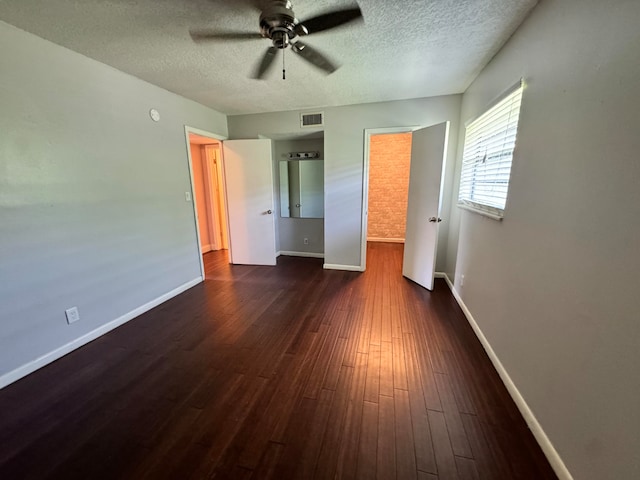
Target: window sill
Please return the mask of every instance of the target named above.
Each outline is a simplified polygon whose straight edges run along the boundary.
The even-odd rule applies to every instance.
[[[503,213],[496,213],[492,212],[465,204],[458,203],[457,206],[458,208],[472,212],[492,219],[498,221],[503,221]]]

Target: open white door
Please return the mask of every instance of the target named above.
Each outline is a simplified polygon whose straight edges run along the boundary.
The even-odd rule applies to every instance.
[[[274,208],[271,140],[259,140],[228,140],[223,142],[223,153],[228,215],[230,260],[232,264],[276,265]]]
[[[413,131],[408,201],[403,264],[403,275],[429,290],[433,290],[441,197],[442,174],[447,148],[449,122]]]

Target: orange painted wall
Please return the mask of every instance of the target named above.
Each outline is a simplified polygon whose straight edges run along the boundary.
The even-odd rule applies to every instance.
[[[205,191],[202,149],[201,145],[190,143],[191,152],[193,179],[196,201],[196,209],[198,217],[201,245],[203,249],[203,253],[210,250],[211,241],[209,237],[209,228],[206,204],[205,201]]]
[[[412,137],[411,133],[375,135],[370,138],[370,158],[367,238],[404,239],[406,226],[406,214],[410,169],[411,143]]]

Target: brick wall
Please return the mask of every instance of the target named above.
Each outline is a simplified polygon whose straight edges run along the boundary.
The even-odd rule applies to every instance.
[[[368,238],[399,239],[404,239],[406,224],[406,214],[410,168],[411,146],[412,133],[403,133],[401,134],[393,134],[375,135],[371,137],[370,148],[369,192],[368,205]]]

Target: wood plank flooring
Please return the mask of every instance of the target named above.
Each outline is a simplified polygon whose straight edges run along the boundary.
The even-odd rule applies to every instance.
[[[205,254],[206,281],[86,346],[0,391],[0,479],[329,479],[552,479],[556,478],[444,282],[439,280],[431,293],[401,277],[401,244],[369,244],[367,272],[361,273],[322,270],[322,260],[280,257],[277,267],[231,266],[223,252]]]

